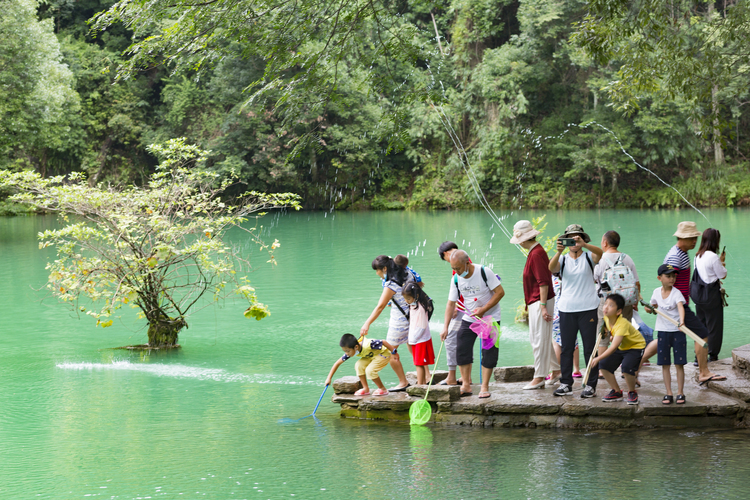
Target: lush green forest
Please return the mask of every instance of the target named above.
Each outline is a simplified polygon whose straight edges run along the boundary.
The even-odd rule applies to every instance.
[[[238,36],[221,38],[211,56],[174,65],[168,54],[149,56],[147,65],[117,78],[130,44],[168,28],[157,18],[136,32],[117,22],[93,33],[88,20],[111,7],[114,0],[13,0],[2,7],[0,31],[0,169],[33,169],[48,177],[82,169],[92,183],[128,184],[144,182],[158,161],[145,148],[179,136],[212,152],[203,169],[238,173],[246,189],[268,192],[296,192],[309,209],[462,208],[478,204],[470,177],[474,177],[493,206],[529,207],[670,207],[685,204],[681,197],[635,163],[623,150],[697,205],[750,205],[750,130],[748,65],[741,56],[704,77],[703,94],[665,74],[662,80],[643,83],[642,75],[685,50],[678,44],[642,45],[650,20],[632,17],[639,25],[627,27],[615,15],[592,17],[603,2],[572,0],[495,0],[379,1],[419,53],[407,58],[396,42],[383,42],[379,23],[356,31],[355,47],[329,63],[326,71],[335,75],[330,93],[289,101],[281,85],[255,97],[250,84],[262,80],[270,62],[285,56],[281,51],[263,56],[264,40]],[[682,43],[700,46],[691,58],[718,66],[723,59],[709,55],[704,34],[738,2],[675,2],[665,24]],[[747,38],[731,36],[721,41],[722,55],[745,54]],[[299,42],[299,54],[327,44],[324,36]],[[652,2],[611,1],[616,6],[640,12]],[[303,72],[304,64],[293,60],[285,70],[290,79]],[[700,72],[677,61],[689,78]],[[627,58],[641,50],[651,58],[638,57],[635,65]],[[642,43],[630,52],[621,49],[635,40]]]

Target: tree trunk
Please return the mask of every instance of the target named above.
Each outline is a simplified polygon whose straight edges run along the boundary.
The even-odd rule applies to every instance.
[[[185,322],[181,317],[176,319],[160,316],[149,321],[148,336],[148,345],[151,347],[173,346],[177,344],[178,334],[183,327],[187,326]]]
[[[719,114],[718,89],[718,85],[714,84],[712,88],[712,113],[714,118],[713,121],[713,141],[715,161],[716,166],[721,166],[724,162],[724,155],[721,142],[721,133],[719,125]],[[714,9],[714,5],[712,2],[708,2],[708,15],[709,21]]]
[[[112,143],[112,139],[111,136],[107,136],[100,149],[100,152],[97,159],[99,166],[97,171],[89,180],[89,186],[96,186],[105,168],[106,160],[107,153]]]
[[[718,86],[714,85],[712,88],[712,110],[714,117],[713,126],[714,124],[713,133],[713,137],[715,161],[716,166],[721,166],[724,162],[724,155],[721,142],[721,134],[719,126],[719,120],[718,116],[719,112],[718,95]]]

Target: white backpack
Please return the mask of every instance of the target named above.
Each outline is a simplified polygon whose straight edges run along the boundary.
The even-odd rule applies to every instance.
[[[602,256],[609,266],[603,272],[601,283],[600,282],[602,296],[605,297],[613,293],[621,295],[625,300],[625,305],[630,306],[635,305],[638,300],[638,291],[636,285],[636,279],[630,268],[623,264],[625,254],[621,253],[617,260],[614,264],[610,261],[605,252]]]

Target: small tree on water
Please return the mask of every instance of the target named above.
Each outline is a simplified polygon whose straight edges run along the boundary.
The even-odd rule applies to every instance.
[[[281,207],[300,208],[298,196],[290,193],[274,194],[246,193],[230,203],[220,197],[237,181],[234,177],[223,178],[198,168],[207,152],[176,138],[163,145],[150,146],[149,150],[163,160],[146,186],[120,189],[102,186],[90,187],[82,175],[77,173],[45,179],[33,172],[0,171],[0,186],[14,187],[18,192],[13,199],[44,210],[59,212],[65,227],[39,233],[40,247],[56,246],[58,259],[46,265],[49,273],[47,286],[53,295],[79,312],[94,317],[98,326],[109,327],[118,309],[127,304],[139,310],[139,315],[148,321],[148,346],[171,346],[176,344],[180,330],[187,325],[188,314],[208,302],[201,299],[208,294],[215,302],[236,292],[250,303],[245,315],[259,320],[270,314],[266,306],[259,302],[246,276],[237,276],[244,270],[249,270],[250,263],[237,246],[229,246],[223,238],[229,229],[236,228],[245,232],[250,240],[270,255],[269,262],[275,264],[273,252],[279,245],[277,240],[268,245],[261,241],[255,228],[244,227],[249,216],[260,217],[262,210]]]

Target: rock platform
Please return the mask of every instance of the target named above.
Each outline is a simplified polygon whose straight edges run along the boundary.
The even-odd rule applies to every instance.
[[[434,412],[430,422],[439,425],[461,425],[485,427],[571,428],[596,429],[635,427],[644,428],[676,427],[709,428],[750,428],[750,344],[733,350],[732,357],[709,363],[709,368],[712,372],[726,376],[726,381],[711,381],[703,386],[698,385],[698,369],[690,364],[685,366],[685,393],[687,402],[683,405],[663,405],[661,401],[665,393],[661,367],[654,365],[643,367],[639,377],[642,386],[638,389],[639,405],[629,405],[625,402],[603,402],[600,398],[610,390],[605,380],[599,379],[596,398],[580,398],[580,379],[576,379],[572,395],[560,397],[553,396],[554,387],[529,391],[522,389],[533,376],[533,367],[502,367],[496,369],[490,387],[491,397],[484,399],[478,399],[479,385],[472,386],[474,396],[461,397],[459,386],[432,385],[428,397]],[[387,396],[354,396],[353,392],[360,387],[357,377],[345,377],[334,382],[332,402],[341,405],[341,417],[352,418],[409,422],[408,412],[412,403],[423,398],[427,387],[415,385],[415,374],[407,374],[412,384],[406,392],[392,393]],[[435,377],[435,383],[445,378],[448,372],[437,371]],[[618,370],[616,375],[622,389],[627,387]],[[673,394],[678,393],[673,367]]]

